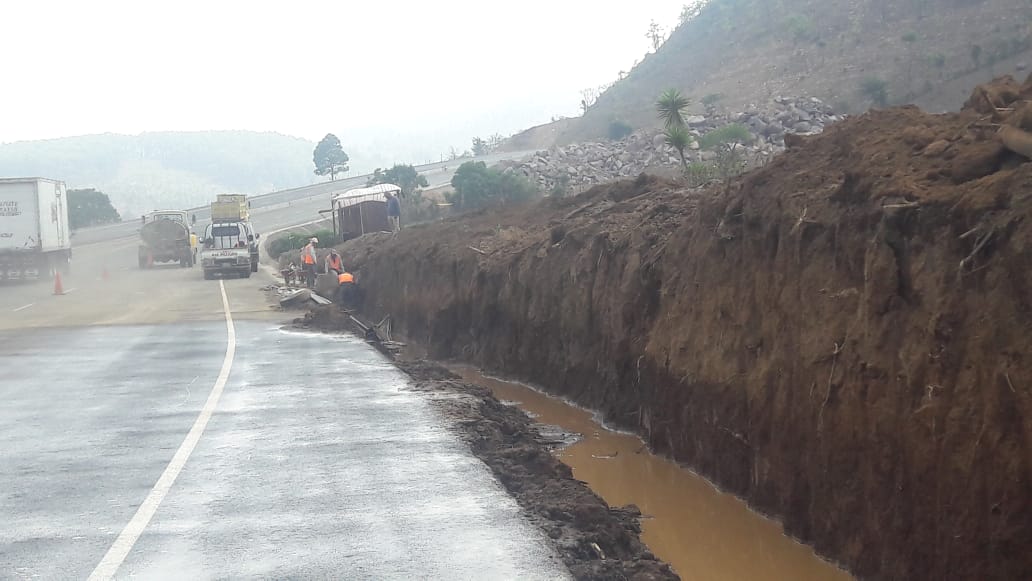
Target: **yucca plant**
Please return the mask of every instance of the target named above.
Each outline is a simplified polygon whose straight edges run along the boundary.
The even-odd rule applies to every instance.
[[[671,126],[666,129],[664,134],[667,144],[674,148],[678,152],[682,165],[682,171],[687,172],[688,167],[687,160],[685,156],[685,151],[692,142],[693,137],[684,126]]]
[[[667,129],[678,127],[684,128],[686,125],[684,116],[690,104],[690,99],[682,94],[678,89],[668,89],[661,94],[658,99],[656,105],[659,116]]]

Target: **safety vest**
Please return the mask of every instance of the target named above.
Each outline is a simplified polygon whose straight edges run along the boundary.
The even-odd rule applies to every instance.
[[[339,255],[333,256],[335,255],[330,255],[329,260],[329,268],[334,270],[338,270],[338,271],[342,270],[342,263],[341,259]]]
[[[347,284],[350,283],[354,283],[354,278],[352,274],[348,272],[344,272],[338,275],[338,281],[339,285]]]
[[[306,245],[303,250],[303,260],[304,264],[311,265],[315,265],[315,256],[314,248],[310,245]]]

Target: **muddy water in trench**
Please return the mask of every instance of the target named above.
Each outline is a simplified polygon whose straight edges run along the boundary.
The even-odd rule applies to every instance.
[[[658,557],[671,564],[685,581],[791,580],[796,581],[850,581],[852,576],[816,557],[811,549],[785,536],[780,525],[753,512],[739,499],[720,492],[705,480],[668,460],[649,453],[637,437],[606,430],[587,412],[519,384],[491,378],[470,367],[455,367],[454,371],[470,382],[490,388],[500,400],[514,402],[545,424],[555,425],[584,436],[580,441],[558,452],[560,459],[572,468],[576,477],[586,482],[612,506],[636,504],[648,518],[642,521],[644,541]]]

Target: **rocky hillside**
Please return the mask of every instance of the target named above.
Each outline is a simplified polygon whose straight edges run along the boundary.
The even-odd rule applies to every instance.
[[[998,75],[1023,69],[1032,43],[1032,4],[1024,0],[710,0],[699,15],[678,27],[660,49],[649,56],[601,96],[582,118],[576,119],[561,131],[556,141],[561,144],[603,138],[611,121],[621,120],[641,129],[655,124],[653,104],[659,92],[674,86],[693,96],[699,103],[707,97],[729,110],[740,110],[752,103],[764,103],[779,95],[818,97],[842,112],[861,112],[877,102],[880,85],[889,104],[913,102],[930,111],[957,110],[972,86]]]
[[[789,150],[728,186],[696,191],[649,175],[594,188],[582,194],[405,229],[397,236],[371,235],[348,242],[342,249],[369,298],[362,308],[373,321],[392,314],[395,329],[439,358],[457,358],[534,383],[600,412],[609,422],[640,433],[652,447],[681,461],[768,514],[778,515],[788,531],[866,579],[1031,579],[1032,567],[1032,304],[1032,135],[1032,109],[1032,84],[981,88],[963,113],[929,115],[911,107],[869,112],[829,126],[822,134],[790,140]]]
[[[763,108],[753,107],[733,115],[718,113],[712,108],[704,114],[690,116],[685,120],[693,139],[686,154],[690,182],[697,185],[720,179],[720,152],[700,145],[710,133],[730,125],[736,125],[748,132],[749,137],[736,145],[735,156],[731,161],[745,167],[763,166],[785,148],[785,140],[787,135],[810,135],[822,132],[826,126],[844,119],[816,97],[798,99],[777,98]],[[626,138],[615,141],[586,142],[555,147],[539,151],[528,160],[516,163],[503,163],[508,171],[513,171],[531,180],[542,191],[571,193],[618,178],[636,176],[642,172],[677,174],[682,164],[677,152],[669,146],[660,131],[638,130]]]

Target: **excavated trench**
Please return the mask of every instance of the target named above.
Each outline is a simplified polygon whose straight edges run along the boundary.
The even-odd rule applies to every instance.
[[[580,437],[577,441],[557,451],[557,457],[573,469],[573,477],[585,482],[611,506],[636,505],[643,513],[641,538],[658,558],[668,563],[686,580],[736,581],[744,579],[790,579],[796,581],[846,581],[853,579],[847,573],[816,557],[811,549],[785,536],[779,524],[754,513],[740,499],[719,491],[702,478],[665,458],[652,454],[636,436],[607,429],[591,413],[524,385],[487,376],[471,367],[456,367],[455,371],[466,381],[489,388],[497,399],[516,404],[543,425],[557,426]]]
[[[725,187],[697,192],[649,176],[599,187],[572,198],[473,214],[389,235],[369,235],[343,245],[344,262],[355,271],[367,298],[360,310],[371,319],[391,314],[396,330],[438,359],[454,359],[535,384],[600,413],[609,424],[639,433],[653,450],[691,468],[760,511],[780,517],[787,531],[865,579],[1032,579],[1032,327],[1032,165],[993,136],[1000,123],[1026,128],[1021,103],[1032,98],[1032,87],[1005,80],[976,91],[968,110],[934,117],[911,107],[874,112],[835,125],[818,137],[794,139],[785,155]]]

